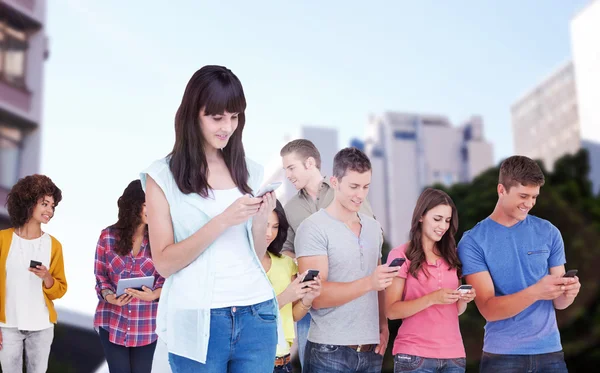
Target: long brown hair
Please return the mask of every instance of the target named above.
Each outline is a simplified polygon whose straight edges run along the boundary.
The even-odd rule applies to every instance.
[[[142,219],[141,215],[145,201],[145,194],[142,188],[141,182],[139,179],[131,182],[124,191],[122,195],[118,200],[118,221],[109,228],[115,229],[116,242],[114,250],[119,256],[127,256],[133,249],[133,240],[135,232],[142,223]],[[145,229],[147,232],[147,224]]]
[[[451,207],[452,211],[449,228],[438,243],[435,246],[439,252],[439,254],[448,264],[451,269],[456,269],[460,279],[461,275],[461,270],[462,266],[458,257],[456,246],[455,237],[458,227],[458,217],[457,210],[451,198],[444,192],[437,189],[427,188],[422,193],[418,199],[412,217],[412,224],[409,237],[410,240],[406,252],[407,259],[411,261],[409,271],[412,276],[417,278],[418,272],[423,269],[426,262],[425,252],[423,248],[422,237],[422,225],[420,221],[428,211],[439,205],[446,205]],[[424,270],[426,277],[428,272]]]
[[[204,139],[200,126],[200,112],[203,107],[206,115],[217,115],[225,112],[238,113],[238,126],[231,136],[226,146],[222,150],[224,161],[234,182],[242,194],[251,193],[251,189],[247,184],[249,176],[245,159],[245,153],[242,142],[242,135],[245,123],[245,114],[246,102],[241,82],[230,70],[224,67],[208,65],[203,67],[195,73],[187,84],[182,100],[175,117],[175,143],[170,156],[170,169],[181,192],[186,194],[197,193],[204,198],[208,197],[208,166],[206,156],[204,152]]]

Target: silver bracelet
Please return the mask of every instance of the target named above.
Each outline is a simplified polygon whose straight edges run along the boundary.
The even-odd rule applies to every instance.
[[[111,290],[109,289],[105,289],[101,291],[101,294],[104,300],[106,300],[107,295],[114,294],[116,294]]]

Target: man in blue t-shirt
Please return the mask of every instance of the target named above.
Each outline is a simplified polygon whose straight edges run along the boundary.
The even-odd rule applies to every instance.
[[[545,179],[540,167],[531,159],[521,156],[514,156],[505,160],[500,167],[497,204],[492,214],[464,234],[458,246],[458,253],[463,265],[462,271],[467,283],[472,285],[477,292],[476,305],[486,321],[483,351],[480,368],[480,372],[524,372],[528,371],[561,373],[567,371],[556,321],[555,309],[563,310],[572,304],[580,289],[580,283],[577,277],[564,277],[566,261],[562,237],[557,228],[547,221],[527,214],[535,204]]]

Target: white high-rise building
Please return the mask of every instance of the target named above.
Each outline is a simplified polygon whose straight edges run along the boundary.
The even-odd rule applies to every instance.
[[[581,148],[581,141],[574,69],[573,64],[569,62],[554,72],[517,101],[511,108],[514,148],[516,154],[542,160],[546,169],[552,170],[556,160],[566,154],[576,153]]]
[[[393,246],[398,246],[408,239],[413,210],[417,199],[424,188],[435,183],[449,185],[459,182],[468,182],[480,173],[493,165],[493,146],[483,138],[483,118],[475,116],[458,127],[453,127],[448,119],[444,116],[407,113],[387,112],[381,115],[374,115],[369,118],[365,143],[365,152],[370,157],[373,168],[373,177],[369,197],[374,213],[384,228],[386,240]]]
[[[552,170],[556,160],[567,154],[572,154],[584,148],[588,151],[590,166],[590,179],[596,194],[600,189],[600,107],[598,103],[600,96],[600,1],[596,0],[590,2],[587,6],[574,16],[571,22],[571,33],[573,56],[573,61],[566,64],[535,86],[511,107],[515,153],[542,160],[547,169]]]
[[[600,107],[599,103],[600,99],[600,0],[593,0],[572,19],[570,27],[577,96],[581,138],[582,146],[588,150],[590,157],[590,179],[594,185],[595,192],[600,191]]]

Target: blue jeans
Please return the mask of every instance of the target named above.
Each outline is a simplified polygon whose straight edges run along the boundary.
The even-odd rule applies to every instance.
[[[100,326],[99,331],[100,340],[103,347],[110,373],[150,373],[152,369],[153,358],[156,345],[156,341],[148,345],[136,347],[128,347],[115,344],[109,341],[109,332]]]
[[[533,355],[502,355],[483,352],[480,364],[480,372],[484,373],[489,372],[518,373],[524,372],[531,373],[568,373],[564,358],[564,354],[561,350],[557,352]]]
[[[443,359],[431,358],[427,358],[405,354],[396,354],[394,357],[394,373],[408,372],[417,373],[464,373],[466,368],[466,358]]]
[[[298,350],[299,360],[302,368],[304,365],[304,358],[309,328],[311,323],[311,316],[308,312],[303,318],[296,323],[297,335]]]
[[[320,344],[307,341],[303,373],[380,373],[382,368],[383,356],[372,351],[368,352],[359,352],[344,346]]]
[[[206,364],[201,363],[169,352],[169,362],[173,373],[205,372],[210,373],[246,373],[250,372],[263,373],[269,373],[273,372],[277,341],[277,326],[274,301],[270,300],[250,306],[216,308],[211,310],[210,335]]]
[[[274,373],[290,373],[293,371],[291,362],[288,362],[288,363],[282,366],[274,367],[273,372]]]

